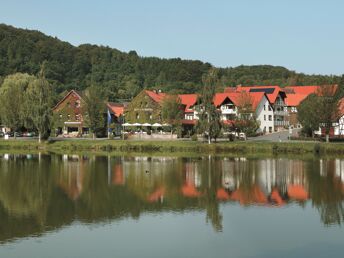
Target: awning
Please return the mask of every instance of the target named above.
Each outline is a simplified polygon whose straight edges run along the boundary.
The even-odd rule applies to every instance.
[[[129,123],[125,123],[121,125],[124,127],[127,126],[131,126],[133,125]]]
[[[141,125],[143,126],[153,126],[149,123],[145,123],[143,124]]]
[[[158,123],[155,123],[151,126],[156,127],[161,127],[162,125]]]
[[[81,125],[81,122],[70,122],[66,121],[65,123],[64,121],[64,124],[71,125]]]

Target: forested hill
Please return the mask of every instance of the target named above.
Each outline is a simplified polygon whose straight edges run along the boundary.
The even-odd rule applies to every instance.
[[[200,90],[202,75],[212,67],[209,63],[190,60],[183,60],[179,58],[167,59],[152,57],[140,57],[134,50],[127,53],[108,47],[85,44],[77,47],[37,31],[18,29],[8,25],[0,24],[0,79],[7,75],[17,72],[25,72],[31,74],[35,74],[39,71],[41,62],[46,61],[46,76],[54,86],[55,91],[59,93],[71,89],[83,90],[93,83],[104,87],[113,94],[112,98],[130,98],[134,96],[143,88],[158,88],[166,92],[171,91],[190,93]],[[308,75],[300,74],[281,67],[261,65],[263,66],[241,66],[233,68],[218,68],[220,83],[219,87],[232,86],[239,84],[251,85],[256,84],[301,85],[330,83],[338,77]]]

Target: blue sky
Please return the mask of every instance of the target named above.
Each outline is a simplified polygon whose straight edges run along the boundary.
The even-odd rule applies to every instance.
[[[338,0],[215,0],[168,0],[124,0],[120,1],[100,0],[96,1],[66,0],[53,1],[43,0],[20,1],[16,0],[1,0],[1,10],[0,23],[5,23],[17,27],[40,30],[44,33],[76,45],[87,43],[109,46],[123,51],[136,50],[140,56],[177,57],[185,59],[198,59],[220,67],[262,64],[280,65],[299,72],[326,74],[344,74],[344,1]]]

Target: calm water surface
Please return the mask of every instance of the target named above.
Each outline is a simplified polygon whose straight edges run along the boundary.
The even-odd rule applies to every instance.
[[[92,257],[344,257],[344,229],[342,225],[344,218],[344,159],[320,159],[302,160],[282,158],[273,159],[225,158],[211,157],[189,158],[157,157],[122,157],[67,155],[20,155],[0,154],[0,257],[81,257],[85,258]]]

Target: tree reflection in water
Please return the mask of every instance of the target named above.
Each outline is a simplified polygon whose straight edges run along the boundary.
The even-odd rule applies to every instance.
[[[289,159],[258,159],[209,157],[191,158],[151,157],[126,157],[63,155],[0,155],[0,242],[57,229],[76,220],[85,223],[95,223],[131,217],[138,219],[143,212],[185,212],[195,210],[204,211],[206,221],[211,223],[215,231],[223,231],[222,222],[221,205],[229,205],[235,203],[249,207],[260,206],[265,208],[287,206],[293,204],[303,206],[309,201],[319,211],[321,220],[325,225],[342,224],[344,217],[343,203],[344,191],[344,160],[336,159],[293,160]]]

